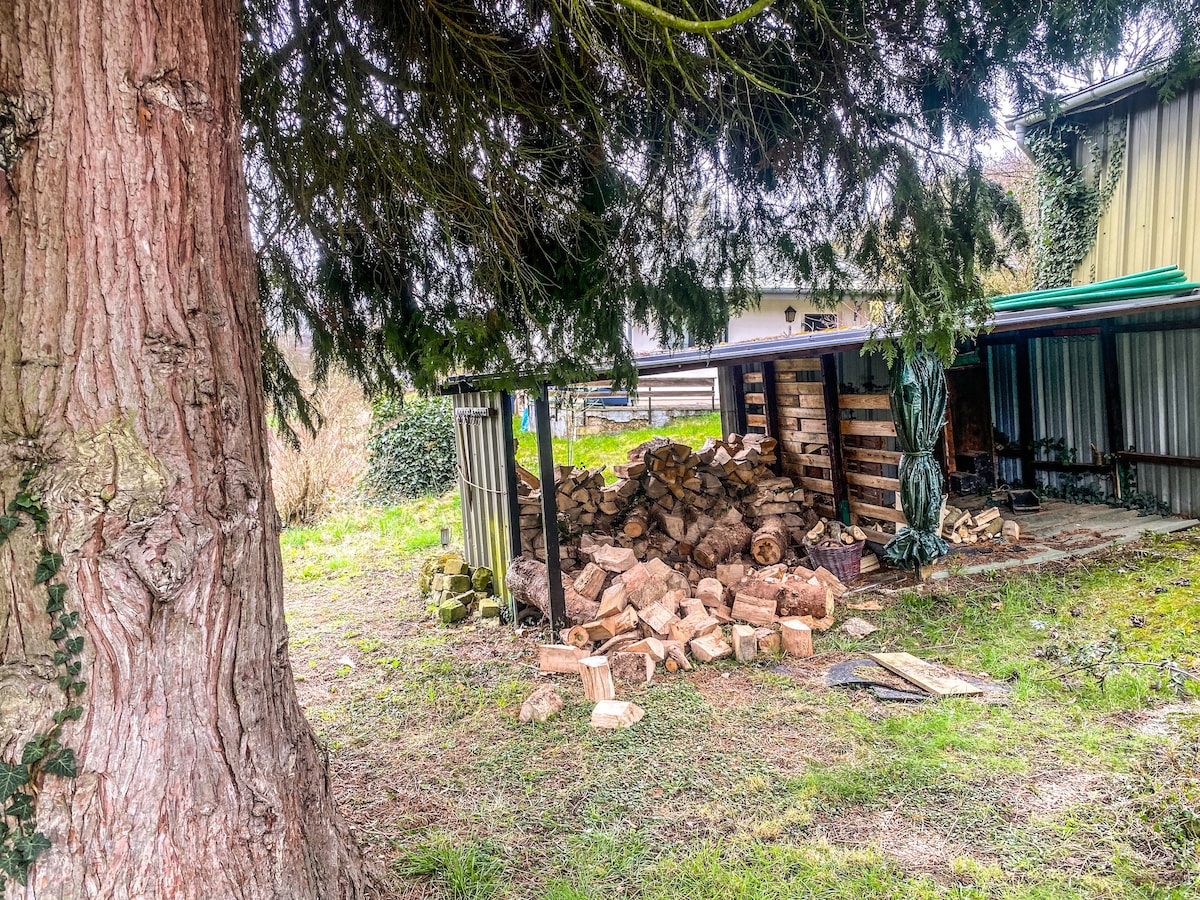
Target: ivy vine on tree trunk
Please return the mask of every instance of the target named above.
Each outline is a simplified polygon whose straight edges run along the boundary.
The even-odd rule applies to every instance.
[[[48,732],[35,734],[25,744],[19,761],[10,763],[0,760],[0,877],[0,900],[5,896],[5,885],[9,878],[26,885],[29,867],[51,844],[46,835],[37,830],[36,805],[42,779],[47,776],[74,778],[77,772],[74,750],[62,744],[63,723],[81,718],[83,707],[78,703],[87,685],[81,677],[83,637],[77,633],[79,612],[67,610],[65,602],[67,586],[55,580],[64,558],[50,546],[47,535],[49,513],[32,483],[39,471],[31,468],[23,474],[17,493],[0,519],[0,546],[21,524],[21,516],[27,518],[34,529],[40,546],[39,558],[32,575],[34,586],[44,585],[47,596],[45,610],[51,621],[50,638],[57,646],[52,659],[59,672],[57,683],[64,696],[63,706],[53,714],[54,725]]]

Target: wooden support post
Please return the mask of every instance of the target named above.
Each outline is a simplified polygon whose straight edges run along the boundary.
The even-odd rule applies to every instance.
[[[1125,443],[1121,388],[1116,342],[1116,335],[1111,322],[1102,322],[1100,339],[1103,387],[1105,399],[1108,453],[1113,454],[1113,464],[1112,469],[1114,494],[1119,497],[1121,489],[1120,480],[1120,464],[1117,455],[1127,449]]]
[[[539,468],[541,487],[542,517],[548,582],[551,632],[556,633],[567,624],[565,595],[562,580],[553,453],[550,426],[550,409],[547,383],[542,382],[535,404]]]
[[[1035,477],[1033,443],[1034,439],[1031,357],[1028,336],[1020,335],[1015,342],[1015,370],[1017,386],[1018,441],[1020,447],[1022,471],[1022,481],[1026,486],[1035,484]]]
[[[830,480],[832,484],[834,511],[838,518],[844,518],[847,525],[850,521],[842,515],[844,510],[848,513],[849,499],[847,483],[845,479],[841,432],[839,398],[839,383],[835,353],[821,355],[821,371],[827,433],[829,444]]]

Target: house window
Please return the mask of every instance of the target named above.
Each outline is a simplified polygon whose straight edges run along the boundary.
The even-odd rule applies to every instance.
[[[808,332],[837,328],[837,313],[805,313],[802,323],[802,330]]]

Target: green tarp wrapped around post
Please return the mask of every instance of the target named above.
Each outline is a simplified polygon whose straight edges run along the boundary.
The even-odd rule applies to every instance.
[[[885,549],[886,559],[899,566],[916,570],[948,552],[947,543],[939,536],[942,496],[942,473],[933,451],[945,421],[947,397],[944,367],[937,355],[921,349],[913,356],[904,358],[892,372],[889,396],[897,437],[903,454],[899,466],[900,499],[909,527],[887,543]]]

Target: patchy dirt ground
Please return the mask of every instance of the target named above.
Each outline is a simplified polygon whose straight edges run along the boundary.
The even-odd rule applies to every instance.
[[[516,709],[538,682],[535,647],[542,635],[480,625],[444,628],[433,625],[414,586],[414,558],[360,560],[353,576],[288,578],[287,596],[293,666],[300,698],[328,754],[343,811],[381,873],[380,897],[481,898],[688,897],[1189,897],[1197,888],[1196,827],[1187,820],[1200,798],[1199,774],[1188,771],[1200,730],[1194,681],[1176,691],[1155,664],[1168,657],[1187,670],[1196,668],[1200,542],[1188,537],[1026,575],[951,579],[927,591],[872,594],[884,609],[858,613],[881,627],[862,641],[833,632],[817,637],[812,660],[708,665],[621,693],[647,710],[639,726],[619,733],[594,733],[577,679],[557,676],[567,709],[544,725],[520,726]],[[873,649],[904,649],[1010,685],[1009,703],[998,705],[961,699],[922,704],[887,704],[862,693],[823,686],[827,667]],[[1112,629],[1122,638],[1106,675],[1070,664],[1071,652],[1110,641]]]

